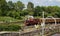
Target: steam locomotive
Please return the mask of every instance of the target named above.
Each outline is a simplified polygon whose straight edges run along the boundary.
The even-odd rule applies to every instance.
[[[24,20],[26,21],[24,22],[26,26],[34,25],[37,24],[41,24],[43,21],[45,21],[45,24],[55,24],[55,21],[58,25],[60,22],[60,18],[54,18],[56,19],[48,18],[44,18],[46,20],[42,20],[44,19],[42,18],[38,19],[37,17],[37,19],[33,19],[33,21],[28,20]]]

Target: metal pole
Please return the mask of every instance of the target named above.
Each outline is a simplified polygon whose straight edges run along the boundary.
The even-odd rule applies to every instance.
[[[44,15],[44,11],[43,14],[43,18],[42,29],[42,36],[44,36],[44,34],[45,22]]]
[[[55,27],[57,23],[56,24],[56,19],[54,17],[55,21]]]
[[[51,16],[49,16],[53,19],[54,19],[55,24],[54,29],[57,24],[56,21],[56,18],[55,18]]]
[[[53,18],[55,22],[55,27],[57,23],[56,24],[56,20],[53,16],[52,18]]]

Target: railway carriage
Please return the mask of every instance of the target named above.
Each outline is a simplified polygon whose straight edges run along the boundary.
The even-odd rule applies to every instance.
[[[41,17],[40,19],[36,18],[38,19],[33,19],[33,21],[27,20],[25,21],[25,25],[28,26],[33,25],[40,24],[44,21],[43,20]],[[51,18],[45,18],[45,24],[55,24],[55,21],[56,19],[56,23],[59,24],[60,22],[60,18],[55,18],[55,20]]]

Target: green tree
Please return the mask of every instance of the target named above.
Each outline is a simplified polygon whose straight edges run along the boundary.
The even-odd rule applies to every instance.
[[[22,16],[28,15],[29,13],[27,9],[24,9],[21,13]]]
[[[18,2],[14,4],[15,7],[14,8],[18,11],[22,11],[25,6],[21,1],[16,1]]]
[[[36,6],[34,12],[34,14],[32,15],[37,16],[41,16],[42,10],[40,6]]]
[[[32,2],[28,2],[27,9],[29,12],[35,11],[34,10],[34,4]]]
[[[0,0],[0,5],[1,15],[4,16],[5,16],[8,10],[7,2],[4,0]]]
[[[10,1],[6,4],[9,6],[9,10],[13,10],[14,7],[14,3],[11,1]]]

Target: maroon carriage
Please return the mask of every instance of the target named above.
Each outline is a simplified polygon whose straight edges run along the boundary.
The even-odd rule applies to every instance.
[[[34,19],[30,20],[25,20],[25,25],[28,26],[40,24],[41,20],[40,22],[40,19]]]

